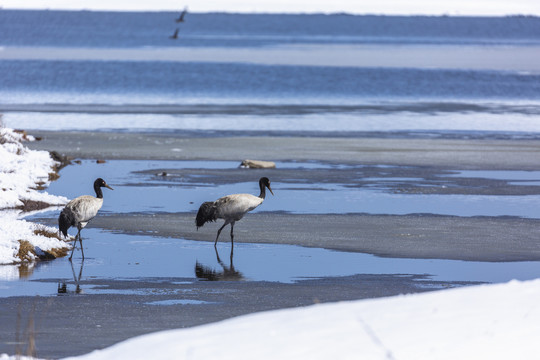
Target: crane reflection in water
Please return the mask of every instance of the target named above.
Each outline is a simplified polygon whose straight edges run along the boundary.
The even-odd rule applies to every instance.
[[[84,260],[82,260],[79,270],[78,275],[76,275],[75,269],[73,264],[74,263],[70,261],[70,263],[72,271],[73,279],[76,286],[74,293],[77,294],[81,294],[83,291],[81,287],[80,286],[80,281],[82,276],[84,264]],[[64,282],[58,284],[58,288],[57,293],[60,294],[64,294],[68,293],[68,290],[66,281],[62,281]]]
[[[214,248],[218,264],[222,267],[222,270],[216,270],[209,266],[203,265],[197,260],[195,266],[195,273],[197,278],[210,281],[237,281],[244,280],[243,274],[237,270],[234,266],[233,259],[233,251],[235,247],[231,246],[230,258],[229,267],[221,260],[217,247]]]

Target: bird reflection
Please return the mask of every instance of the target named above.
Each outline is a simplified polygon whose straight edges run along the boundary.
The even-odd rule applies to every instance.
[[[217,248],[214,248],[216,255],[217,261],[223,269],[222,271],[218,271],[208,266],[203,265],[197,261],[195,267],[195,273],[197,278],[212,281],[235,281],[244,280],[242,273],[236,270],[234,266],[233,259],[233,251],[234,247],[231,247],[230,258],[230,265],[228,266],[222,261],[219,255]]]
[[[75,270],[73,263],[70,261],[72,271],[73,279],[76,285],[75,293],[77,294],[81,294],[82,290],[80,286],[80,280],[82,276],[83,268],[84,264],[84,260],[83,260],[80,265],[79,272],[77,276]],[[67,288],[67,284],[65,281],[60,284],[58,284],[58,294],[63,294],[68,292]]]
[[[179,28],[177,28],[174,33],[170,36],[170,39],[177,39],[178,37],[179,32]]]

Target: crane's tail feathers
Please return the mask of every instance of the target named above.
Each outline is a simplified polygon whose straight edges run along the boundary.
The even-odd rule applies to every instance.
[[[71,211],[64,209],[61,213],[58,219],[58,223],[60,232],[66,237],[68,236],[67,230],[74,224],[75,220],[73,215]]]
[[[215,221],[217,219],[216,214],[216,208],[213,202],[204,202],[200,207],[197,214],[196,219],[196,223],[197,229],[202,226],[207,222]]]

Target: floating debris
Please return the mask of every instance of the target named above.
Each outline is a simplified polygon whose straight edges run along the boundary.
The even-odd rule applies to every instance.
[[[246,159],[245,161],[244,159],[240,165],[241,168],[276,168],[276,167],[275,163],[270,161],[252,160]]]

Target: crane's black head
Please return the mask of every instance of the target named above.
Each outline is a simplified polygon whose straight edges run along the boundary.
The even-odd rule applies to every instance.
[[[272,195],[274,195],[272,189],[271,190],[270,180],[266,177],[262,177],[261,179],[260,177],[259,183],[262,191],[263,187],[263,186],[269,189],[270,193],[271,191]]]
[[[94,183],[94,187],[105,187],[109,189],[114,190],[114,189],[107,184],[102,178],[97,178]]]

